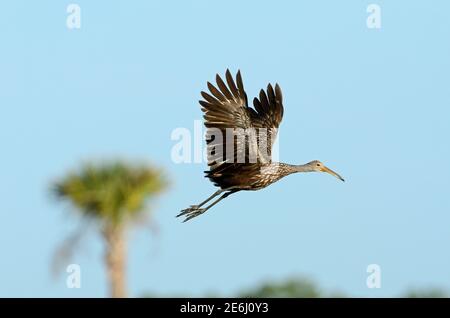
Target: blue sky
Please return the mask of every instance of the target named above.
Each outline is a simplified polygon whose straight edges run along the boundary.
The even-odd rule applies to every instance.
[[[81,30],[68,30],[66,23],[68,1],[10,1],[2,3],[0,13],[0,108],[1,174],[0,237],[0,296],[78,297],[107,295],[102,259],[102,242],[92,226],[86,228],[85,236],[71,261],[82,266],[82,289],[66,289],[64,273],[53,279],[49,269],[53,252],[66,237],[80,226],[80,218],[52,199],[48,191],[50,183],[85,160],[116,157],[149,161],[165,169],[172,183],[170,190],[153,205],[155,234],[146,226],[139,226],[129,234],[129,291],[133,297],[146,293],[202,295],[212,290],[227,295],[269,279],[282,279],[297,275],[309,276],[325,289],[342,291],[352,296],[376,297],[397,295],[411,287],[438,286],[450,290],[450,197],[447,192],[450,187],[450,92],[448,85],[450,78],[449,1],[277,1],[228,1],[223,3],[208,1],[76,1],[81,7]],[[318,158],[347,178],[344,184],[325,174],[293,175],[261,191],[235,194],[196,220],[182,225],[174,216],[180,209],[204,199],[216,189],[203,176],[204,164],[175,164],[170,160],[171,132],[178,127],[193,128],[194,120],[200,119],[199,92],[225,68],[241,69],[248,96],[253,96],[269,82],[278,82],[284,91],[285,115],[280,131],[280,155],[283,162],[304,163]],[[371,2],[381,5],[382,29],[367,29],[367,7]],[[366,267],[373,262],[381,267],[382,288],[368,290]]]

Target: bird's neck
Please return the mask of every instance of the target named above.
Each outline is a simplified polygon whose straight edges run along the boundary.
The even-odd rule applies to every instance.
[[[302,164],[304,165],[289,165],[293,173],[302,172],[312,172],[314,171],[311,166],[312,165],[306,164]]]

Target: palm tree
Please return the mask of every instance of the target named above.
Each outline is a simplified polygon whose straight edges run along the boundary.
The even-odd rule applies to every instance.
[[[165,189],[167,184],[166,180],[160,170],[144,165],[134,165],[119,161],[83,165],[80,170],[70,173],[54,184],[52,189],[56,197],[69,202],[81,215],[90,217],[98,222],[100,231],[106,244],[105,260],[110,287],[111,297],[126,297],[125,269],[126,249],[125,234],[130,221],[143,214],[147,205],[148,201]]]

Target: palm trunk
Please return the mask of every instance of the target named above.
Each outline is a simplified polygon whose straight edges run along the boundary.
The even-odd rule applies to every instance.
[[[124,227],[120,225],[106,225],[103,233],[106,243],[106,249],[105,260],[107,268],[107,271],[110,288],[110,295],[114,298],[126,298],[125,270],[126,252]]]

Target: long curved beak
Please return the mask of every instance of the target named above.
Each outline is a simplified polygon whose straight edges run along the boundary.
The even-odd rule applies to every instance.
[[[337,173],[327,167],[324,166],[321,170],[323,172],[329,173],[331,175],[339,179],[344,182],[346,181]]]

